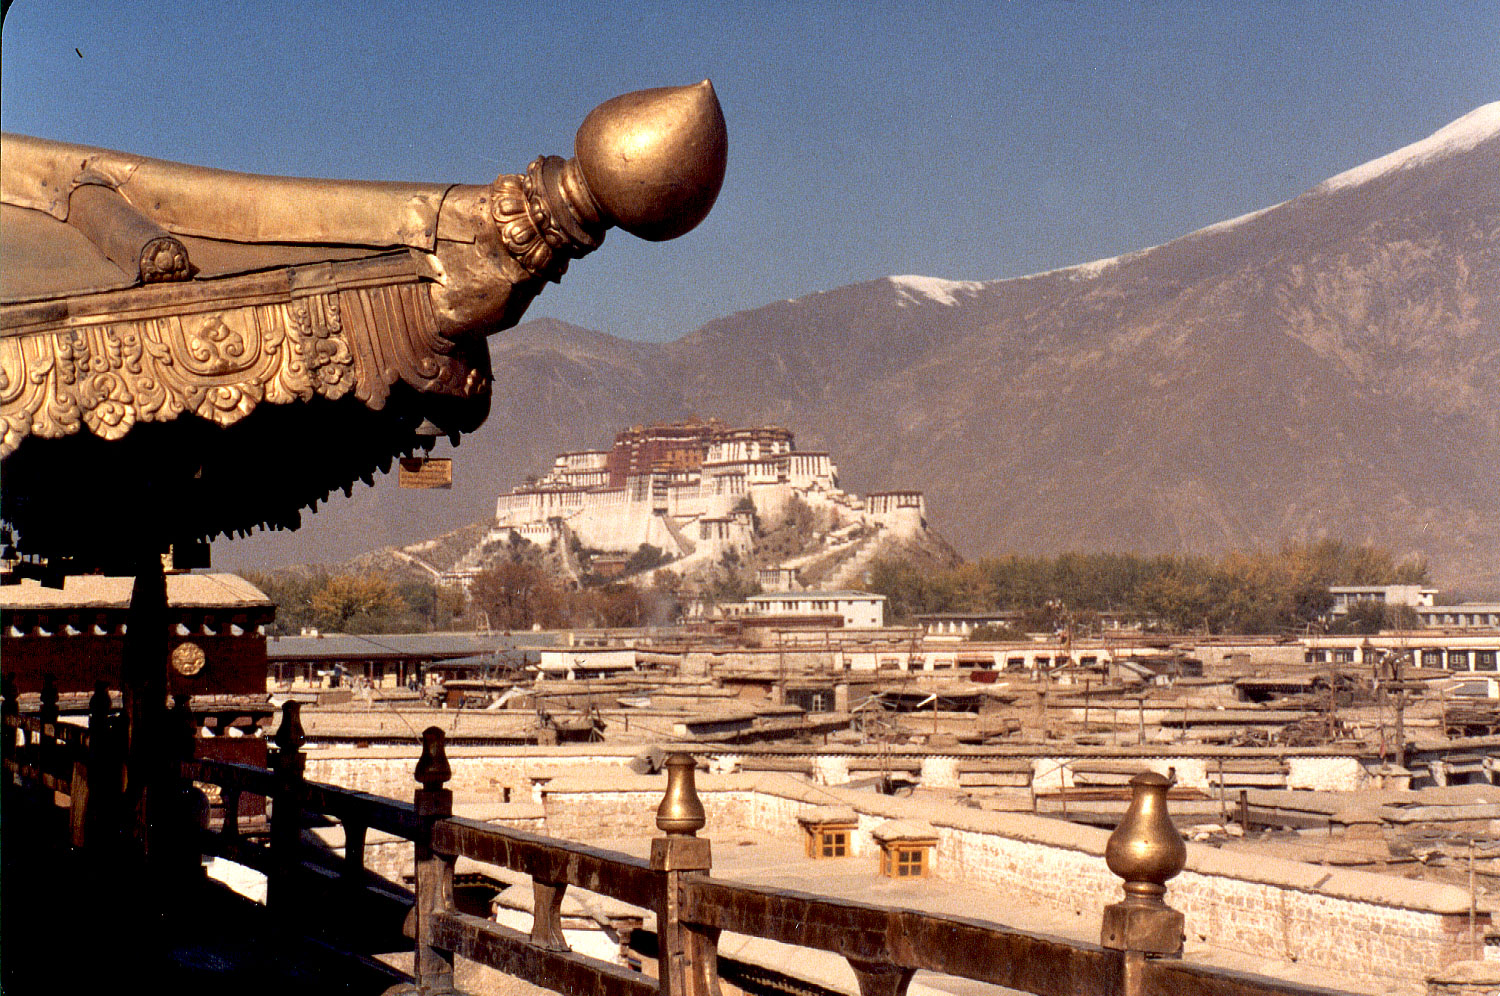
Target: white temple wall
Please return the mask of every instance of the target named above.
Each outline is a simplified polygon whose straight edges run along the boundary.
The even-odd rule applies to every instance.
[[[747,492],[754,503],[758,514],[763,522],[773,521],[784,515],[789,504],[796,492],[788,482],[759,482],[751,480]]]
[[[915,538],[923,531],[924,518],[920,508],[905,507],[871,516],[875,522],[887,529],[897,537],[904,538]]]
[[[651,543],[659,548],[675,551],[676,545],[652,511],[649,504],[621,502],[593,505],[568,519],[568,525],[583,546],[604,551],[628,553],[633,552],[643,543]]]

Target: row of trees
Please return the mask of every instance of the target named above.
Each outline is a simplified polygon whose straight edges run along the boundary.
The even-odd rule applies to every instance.
[[[649,586],[618,583],[578,588],[564,586],[544,567],[526,560],[498,563],[473,578],[469,591],[471,613],[487,622],[491,629],[512,630],[566,628],[620,628],[662,624],[674,621],[681,614],[677,596],[677,578],[669,572],[657,571]]]
[[[243,574],[278,605],[274,633],[297,634],[308,628],[324,632],[373,634],[396,632],[419,632],[481,626],[504,630],[574,627],[630,627],[673,622],[680,614],[677,578],[669,572],[657,571],[649,585],[599,584],[572,590],[536,559],[520,557],[499,562],[475,577],[468,592],[414,578],[376,571],[331,570],[319,567],[262,572],[248,571]]]
[[[322,566],[265,572],[247,571],[242,575],[262,590],[278,606],[274,632],[294,635],[308,628],[329,632],[360,633],[416,632],[452,628],[467,610],[464,593],[415,578],[395,577],[378,571],[330,570]]]
[[[1298,631],[1323,623],[1332,604],[1330,584],[1429,584],[1428,566],[1422,561],[1399,562],[1388,550],[1324,540],[1285,546],[1274,552],[1229,553],[1219,558],[1070,553],[1054,557],[1007,557],[983,559],[949,568],[923,567],[895,559],[875,562],[866,587],[888,597],[889,617],[902,622],[922,613],[1019,610],[1018,630],[1051,631],[1066,625],[1086,629],[1095,615],[1107,612],[1175,631],[1262,633]],[[305,628],[348,633],[417,632],[483,625],[500,630],[576,627],[630,627],[671,623],[681,615],[681,580],[670,571],[657,570],[646,583],[591,583],[578,589],[563,582],[538,549],[526,544],[513,549],[473,580],[468,593],[405,575],[307,568],[244,575],[278,604],[276,631],[295,634]],[[1414,623],[1409,609],[1362,605],[1330,626],[1352,633]],[[737,563],[724,563],[701,581],[702,595],[717,600],[736,600],[754,590]],[[633,566],[648,566],[660,552],[642,547]]]
[[[1071,553],[1052,557],[1007,556],[965,563],[949,569],[922,569],[897,561],[878,561],[872,568],[868,588],[887,596],[891,616],[907,620],[921,613],[1006,610],[1021,610],[1023,628],[1034,631],[1057,628],[1066,621],[1087,624],[1091,615],[1107,611],[1176,631],[1271,633],[1302,629],[1320,622],[1331,607],[1330,584],[1427,584],[1430,576],[1425,561],[1398,561],[1391,552],[1373,546],[1321,540],[1287,545],[1274,552],[1234,552],[1218,558]],[[1366,611],[1354,619],[1357,625],[1379,628],[1391,619],[1365,619]]]

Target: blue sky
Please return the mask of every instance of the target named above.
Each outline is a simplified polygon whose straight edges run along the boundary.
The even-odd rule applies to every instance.
[[[538,153],[569,154],[575,129],[592,106],[623,90],[713,79],[730,129],[730,167],[718,206],[702,227],[675,243],[648,244],[618,232],[534,304],[528,317],[548,315],[630,338],[671,339],[726,313],[886,274],[993,280],[1135,250],[1296,195],[1335,173],[1409,143],[1500,94],[1500,2],[1253,2],[705,3],[398,4],[394,3],[76,3],[17,0],[4,22],[1,121],[12,130],[234,169],[301,175],[478,182],[521,169]]]

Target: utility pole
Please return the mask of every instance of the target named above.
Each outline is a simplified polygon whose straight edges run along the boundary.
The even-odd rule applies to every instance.
[[[1386,739],[1386,721],[1385,716],[1389,696],[1388,683],[1383,672],[1389,669],[1391,660],[1394,655],[1388,651],[1374,664],[1374,677],[1377,694],[1377,716],[1379,725],[1380,751],[1381,762],[1385,762],[1388,752],[1388,745]]]
[[[1403,673],[1405,654],[1396,654],[1392,661],[1392,672],[1395,679],[1396,692],[1395,707],[1396,764],[1404,769],[1406,765],[1406,752],[1404,722],[1404,714],[1407,696]]]
[[[1335,710],[1336,706],[1336,686],[1339,673],[1335,670],[1330,670],[1327,697],[1327,704],[1325,730],[1325,742],[1331,743],[1335,740],[1336,722]]]

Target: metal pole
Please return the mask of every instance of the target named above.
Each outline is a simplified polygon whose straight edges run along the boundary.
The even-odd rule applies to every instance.
[[[1468,914],[1471,955],[1472,959],[1477,960],[1482,957],[1482,951],[1479,945],[1476,927],[1477,915],[1477,902],[1474,847],[1472,838],[1468,843],[1468,867],[1470,902]]]
[[[1224,764],[1222,756],[1217,760],[1218,776],[1218,792],[1220,815],[1221,822],[1225,821],[1227,817],[1227,812],[1225,794]]]

